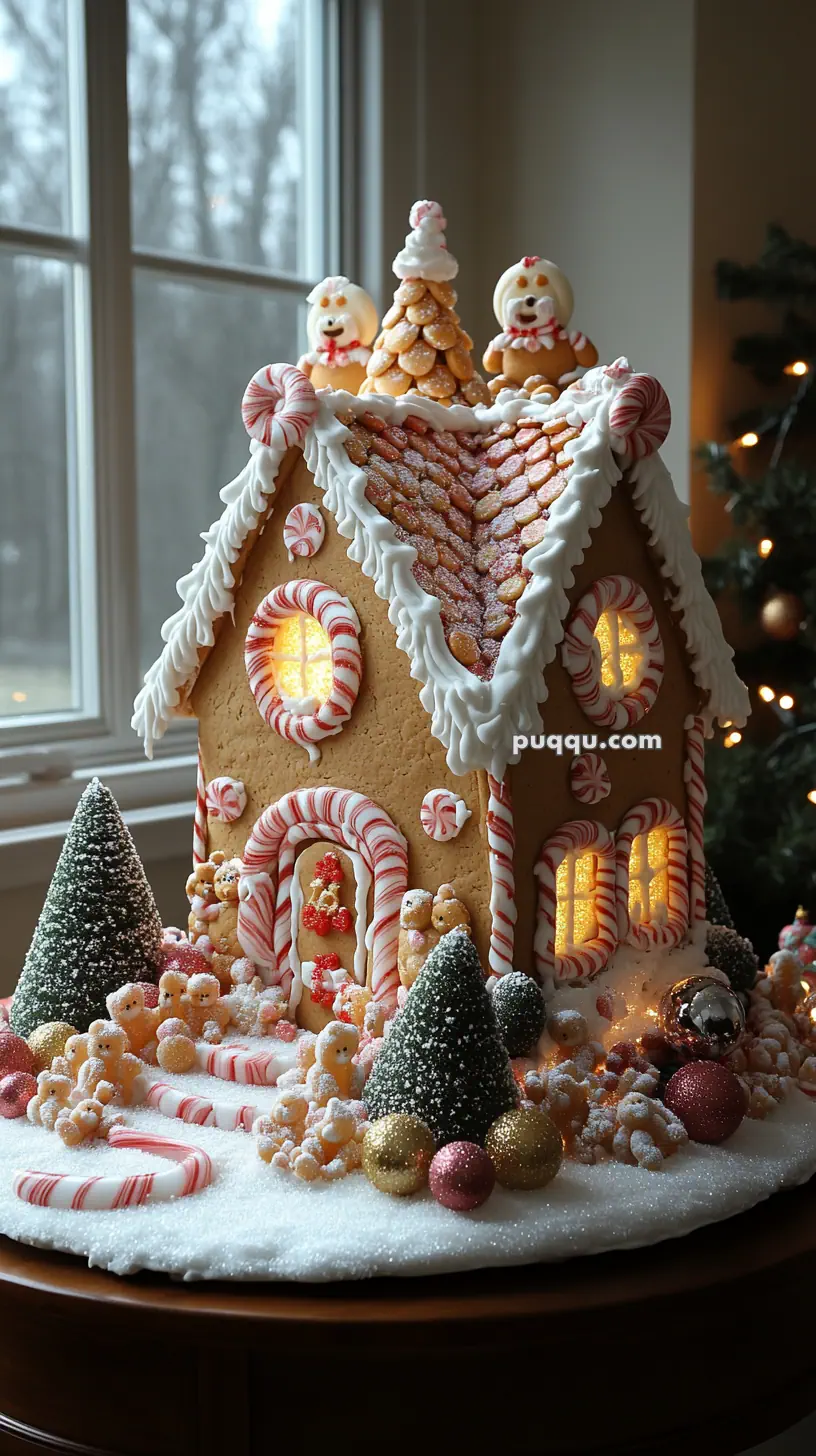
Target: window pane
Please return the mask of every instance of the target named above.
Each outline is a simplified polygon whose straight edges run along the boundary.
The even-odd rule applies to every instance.
[[[159,278],[151,273],[137,272],[135,282],[137,445],[142,672],[156,658],[161,646],[160,625],[179,605],[174,583],[204,553],[199,534],[222,513],[219,490],[242,469],[248,457],[249,442],[241,420],[240,401],[251,374],[268,362],[297,358],[300,303],[296,296],[226,286],[216,287]]]
[[[77,706],[72,680],[70,614],[69,533],[66,409],[66,306],[71,268],[56,261],[0,254],[0,716],[65,711]]]
[[[303,147],[304,33],[307,0],[163,0],[130,0],[129,90],[134,245],[292,272],[301,268]]]
[[[0,219],[13,225],[62,230],[68,221],[65,7],[62,0],[0,0]]]

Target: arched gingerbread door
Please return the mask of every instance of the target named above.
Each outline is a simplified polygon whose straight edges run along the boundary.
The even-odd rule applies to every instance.
[[[308,843],[296,858],[291,891],[291,939],[290,966],[293,973],[291,1005],[297,1001],[297,1022],[309,1030],[318,1031],[334,1017],[331,1006],[342,982],[352,979],[363,986],[369,981],[369,955],[366,938],[370,917],[371,875],[360,855],[327,840]]]

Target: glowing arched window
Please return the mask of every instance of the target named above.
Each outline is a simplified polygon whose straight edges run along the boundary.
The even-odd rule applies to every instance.
[[[285,620],[276,630],[268,661],[272,665],[277,692],[283,704],[294,711],[311,712],[327,700],[331,692],[333,675],[330,638],[318,621],[306,613],[299,612]]]
[[[616,890],[618,939],[643,948],[669,947],[677,944],[687,931],[689,923],[688,846],[686,829],[680,814],[669,801],[656,797],[645,800],[630,811],[621,824],[616,841]]]
[[[611,834],[602,824],[589,820],[576,820],[566,824],[545,843],[535,867],[538,889],[537,920],[534,947],[536,968],[540,974],[571,981],[594,974],[607,963],[617,944],[614,843]]]
[[[643,637],[628,617],[613,608],[601,613],[594,632],[600,653],[601,680],[610,696],[620,698],[637,687],[644,668],[645,650]]]

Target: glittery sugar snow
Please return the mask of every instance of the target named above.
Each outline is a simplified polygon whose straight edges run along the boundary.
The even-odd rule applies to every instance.
[[[517,1104],[517,1093],[507,1054],[499,1038],[495,1016],[476,949],[467,934],[457,929],[444,936],[429,956],[378,1059],[363,1096],[371,1121],[394,1112],[412,1112],[428,1125],[439,1146],[455,1140],[482,1142],[494,1119]]]
[[[64,843],[13,1000],[10,1019],[14,1031],[25,1037],[43,1022],[63,1021],[83,1032],[94,1018],[106,1016],[105,996],[128,981],[156,981],[160,971],[161,919],[133,841],[110,791],[94,778],[83,792]]]

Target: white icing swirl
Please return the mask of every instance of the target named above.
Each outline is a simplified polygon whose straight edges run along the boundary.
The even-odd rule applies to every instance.
[[[458,262],[447,248],[444,232],[446,220],[438,203],[419,200],[411,209],[410,220],[412,231],[406,235],[405,244],[393,261],[393,272],[400,279],[419,278],[429,281],[441,282],[453,279],[458,274]]]

